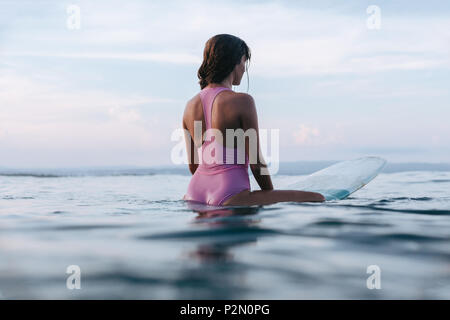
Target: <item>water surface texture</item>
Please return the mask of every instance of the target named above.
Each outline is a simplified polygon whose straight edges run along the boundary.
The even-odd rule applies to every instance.
[[[394,299],[450,299],[450,172],[428,171],[382,173],[365,187],[344,200],[321,203],[290,203],[207,212],[195,212],[181,200],[190,178],[186,175],[171,174],[62,176],[58,174],[8,174],[0,176],[0,298],[7,299],[106,299]],[[81,269],[81,289],[68,290],[66,268],[75,264]],[[377,265],[381,271],[381,289],[367,289],[367,266]],[[275,184],[294,182],[299,176],[288,175],[274,177]]]

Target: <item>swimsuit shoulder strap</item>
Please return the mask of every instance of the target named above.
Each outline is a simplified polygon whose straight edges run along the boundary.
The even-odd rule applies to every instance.
[[[203,110],[204,117],[205,119],[206,129],[210,129],[211,127],[212,111],[212,106],[214,101],[217,94],[225,90],[232,90],[226,87],[214,87],[212,88],[205,88],[200,92],[200,96]]]

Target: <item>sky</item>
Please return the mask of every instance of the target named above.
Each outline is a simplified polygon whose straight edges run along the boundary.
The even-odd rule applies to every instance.
[[[134,165],[139,166],[172,165],[171,152],[177,143],[171,140],[172,133],[180,127],[186,102],[200,91],[196,74],[201,62],[205,42],[215,34],[227,33],[239,36],[253,51],[248,76],[244,75],[240,86],[234,86],[233,90],[250,94],[255,100],[261,130],[279,130],[279,161],[345,160],[362,156],[380,156],[391,162],[450,162],[450,2],[446,1],[223,1],[42,1],[0,0],[0,167],[60,167]]]

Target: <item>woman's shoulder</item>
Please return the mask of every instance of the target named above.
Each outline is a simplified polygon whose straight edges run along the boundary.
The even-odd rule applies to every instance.
[[[253,113],[253,110],[255,110],[255,102],[253,98],[250,94],[240,92],[236,92],[238,93],[233,94],[232,100],[232,104],[239,110],[241,114]]]
[[[184,111],[184,118],[198,117],[198,114],[202,112],[200,96],[201,95],[197,94],[196,95],[189,99],[186,103]]]
[[[241,101],[241,102],[250,101],[248,102],[253,101],[253,97],[249,94],[242,92],[235,92],[233,91],[234,94],[233,95],[234,98]]]
[[[197,93],[197,94],[190,98],[187,102],[185,106],[185,109],[190,109],[194,108],[201,103],[200,93]]]
[[[249,94],[241,92],[237,92],[231,91],[227,96],[223,96],[227,101],[227,103],[240,108],[241,110],[243,106],[253,106],[255,103],[253,97]]]
[[[200,100],[200,92],[196,94],[187,101],[187,105],[194,104]]]

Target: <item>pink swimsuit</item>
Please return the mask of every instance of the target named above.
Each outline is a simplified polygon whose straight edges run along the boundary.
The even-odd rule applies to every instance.
[[[250,190],[250,185],[248,173],[248,157],[245,155],[245,163],[239,164],[238,160],[238,153],[236,148],[229,148],[224,146],[213,138],[211,132],[206,131],[206,137],[205,141],[201,147],[197,149],[200,161],[200,163],[190,181],[187,192],[183,199],[213,205],[221,205],[228,198],[244,190]],[[211,128],[211,123],[212,107],[215,97],[222,91],[231,89],[224,87],[207,87],[200,92],[200,96],[207,130]],[[223,150],[222,154],[222,158],[220,161],[220,150]]]

